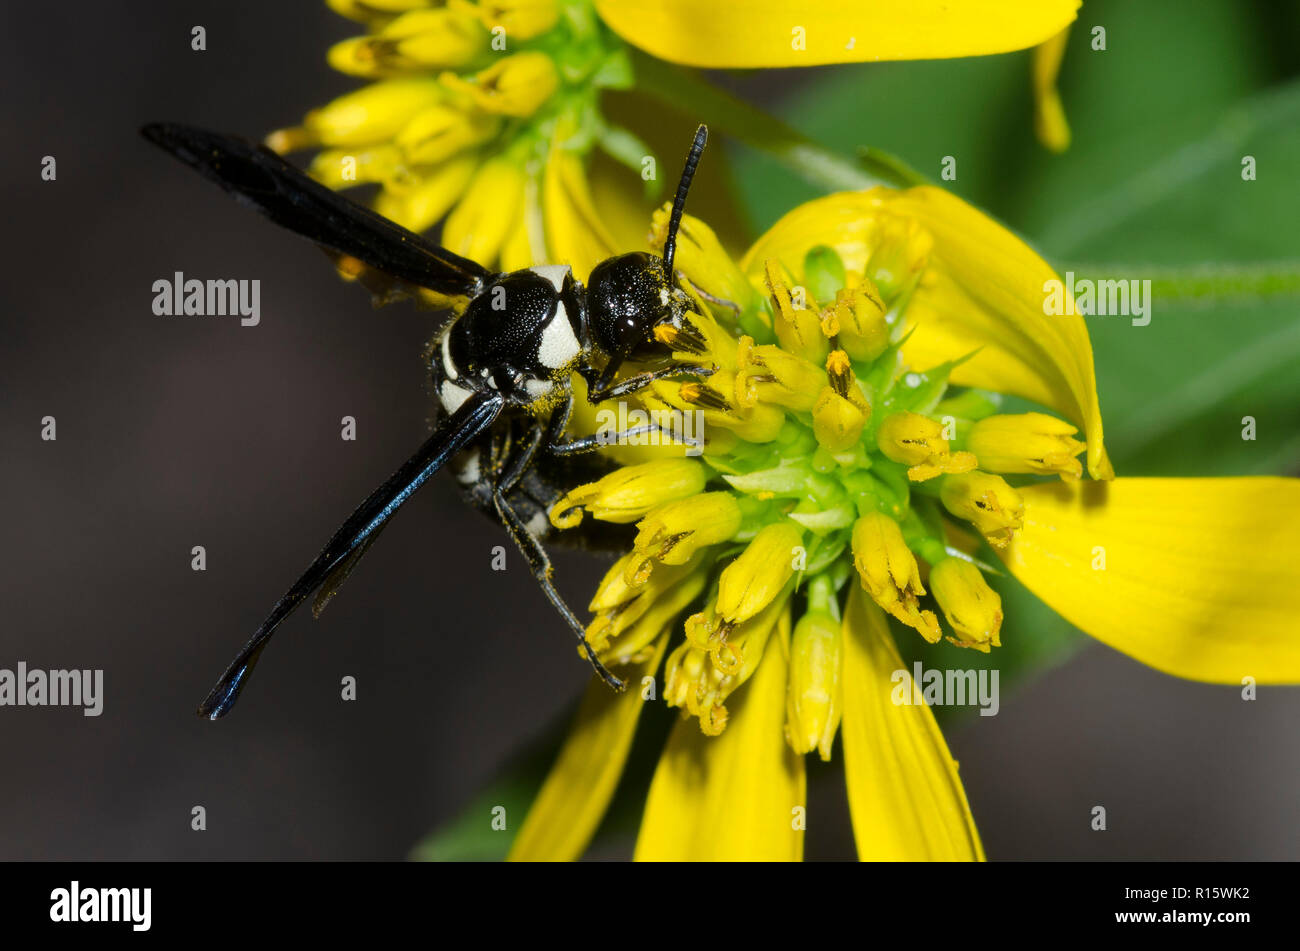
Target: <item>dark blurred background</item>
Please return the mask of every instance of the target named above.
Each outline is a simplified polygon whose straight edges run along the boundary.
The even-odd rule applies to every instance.
[[[324,64],[327,45],[360,31],[316,3],[162,2],[8,5],[4,32],[5,148],[0,152],[7,232],[0,376],[3,522],[0,667],[103,668],[106,699],[98,719],[69,708],[0,708],[0,859],[396,859],[455,816],[511,757],[564,717],[588,676],[515,553],[505,576],[490,571],[491,548],[508,540],[439,478],[399,516],[319,622],[299,614],[282,631],[237,711],[218,725],[197,720],[192,709],[237,648],[344,515],[424,439],[431,404],[418,357],[436,321],[406,305],[373,311],[362,292],[340,285],[317,250],[259,220],[138,137],[142,122],[169,118],[257,137],[356,85]],[[1048,155],[1031,139],[1028,54],[969,61],[823,69],[730,80],[742,94],[842,149],[870,141],[936,177],[942,155],[959,156],[957,192],[990,209],[1060,262],[1176,264],[1297,258],[1298,132],[1295,4],[1085,4],[1060,82],[1076,143],[1065,157]],[[1300,692],[1270,688],[1246,704],[1235,689],[1178,681],[1089,642],[1068,660],[1004,694],[1000,715],[951,723],[948,731],[990,858],[1284,859],[1297,857]],[[1140,336],[1096,328],[1098,374],[1117,463],[1125,474],[1294,472],[1300,455],[1294,301],[1172,308]],[[157,318],[151,313],[152,282],[174,273],[262,280],[261,326],[243,329],[234,318]],[[738,190],[756,228],[812,193],[767,159],[738,151]],[[817,766],[810,783],[809,857],[850,857],[852,852],[839,772]],[[557,557],[562,588],[582,605],[604,565],[566,553]],[[1019,636],[1075,644],[1061,619],[1043,609],[1019,622]],[[1242,446],[1235,421],[1248,412],[1260,419],[1260,442]],[[1244,153],[1259,154],[1260,180],[1246,189],[1236,172]],[[1089,50],[1088,27],[1106,24],[1108,51]],[[1107,807],[1109,831],[1090,831],[1090,809]],[[57,157],[57,182],[40,181],[41,156]],[[617,829],[594,854],[627,854]],[[357,677],[358,700],[340,701],[340,678]],[[339,439],[341,416],[357,417],[357,441]],[[57,417],[57,442],[40,440],[41,417]],[[207,28],[207,52],[190,50],[193,25]],[[207,571],[190,570],[192,546],[206,546]],[[193,806],[206,807],[207,832],[190,830]]]

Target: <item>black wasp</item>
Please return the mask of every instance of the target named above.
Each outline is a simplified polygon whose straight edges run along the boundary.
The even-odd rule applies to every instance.
[[[276,223],[314,241],[347,265],[364,265],[386,290],[428,291],[451,304],[454,316],[435,336],[429,351],[429,373],[443,412],[432,436],[351,514],[304,573],[282,597],[199,706],[198,715],[217,720],[231,709],[276,628],[318,588],[313,610],[318,615],[397,509],[449,460],[472,501],[504,524],[548,599],[574,632],[597,673],[615,690],[623,687],[588,648],[584,628],[553,586],[551,563],[541,543],[550,529],[544,512],[559,493],[559,475],[571,477],[581,466],[576,457],[602,446],[609,436],[565,437],[573,402],[569,376],[576,371],[586,381],[590,402],[627,396],[666,376],[711,374],[713,367],[673,364],[654,332],[665,324],[683,330],[692,299],[676,282],[673,266],[676,238],[689,187],[707,139],[707,127],[698,128],[676,192],[662,258],[643,251],[617,255],[596,265],[585,289],[568,266],[551,265],[500,274],[440,247],[324,187],[269,150],[248,141],[177,124],[150,124],[141,129],[144,136]],[[658,361],[657,368],[616,379],[625,362]]]

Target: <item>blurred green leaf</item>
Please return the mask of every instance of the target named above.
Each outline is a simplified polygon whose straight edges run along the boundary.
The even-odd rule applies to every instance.
[[[449,822],[430,833],[414,847],[410,857],[417,861],[497,861],[505,858],[517,829],[522,822],[562,742],[565,730],[573,714],[571,710],[548,726],[541,733],[505,762],[493,777],[467,805]],[[494,809],[505,808],[506,830],[493,829]]]

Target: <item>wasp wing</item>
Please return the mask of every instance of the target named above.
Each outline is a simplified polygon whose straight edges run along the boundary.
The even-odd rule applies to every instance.
[[[433,291],[448,298],[477,296],[492,273],[478,263],[455,254],[328,189],[267,148],[240,138],[173,123],[152,123],[140,129],[144,136],[232,194],[240,203],[252,207],[276,223],[334,251],[356,259],[403,282]]]
[[[504,398],[498,393],[480,393],[472,396],[451,416],[444,418],[428,441],[354,511],[332,537],[312,564],[275,605],[270,614],[235,658],[198,708],[199,715],[214,720],[226,714],[233,706],[276,628],[318,587],[324,584],[335,590],[378,533],[401,505],[452,457],[493,424],[504,406]]]

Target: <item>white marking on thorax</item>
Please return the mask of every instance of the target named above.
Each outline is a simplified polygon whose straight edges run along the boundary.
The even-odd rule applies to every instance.
[[[472,390],[457,385],[449,381],[443,381],[440,392],[440,398],[444,408],[449,413],[455,413],[472,394]]]
[[[549,528],[549,522],[545,512],[538,511],[530,518],[525,527],[529,533],[539,540],[544,540],[546,534]]]
[[[441,342],[441,348],[444,371],[447,377],[452,380],[456,380],[459,376],[457,372],[449,351],[450,329],[443,336]]]
[[[568,265],[542,265],[531,267],[529,270],[548,280],[557,291],[562,291],[565,277],[572,271]]]
[[[552,382],[544,380],[531,379],[524,382],[525,389],[531,400],[535,401],[549,393],[553,386]]]
[[[477,448],[461,454],[455,461],[457,481],[464,485],[472,485],[478,482],[481,474],[480,463],[480,453]]]
[[[556,311],[544,329],[540,341],[537,356],[540,363],[550,369],[557,369],[571,363],[580,353],[580,345],[573,331],[564,302],[561,300],[556,302]]]

